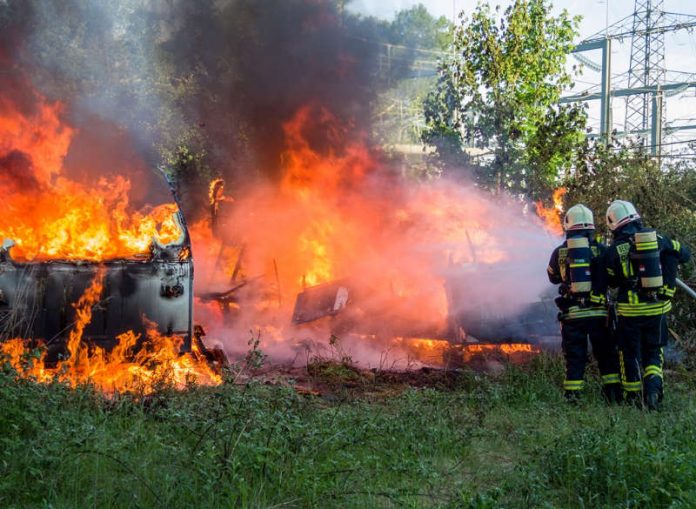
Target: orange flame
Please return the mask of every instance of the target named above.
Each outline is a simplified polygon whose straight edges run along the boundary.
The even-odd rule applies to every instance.
[[[425,363],[437,366],[443,366],[447,361],[450,353],[456,353],[460,362],[469,362],[474,358],[478,356],[504,357],[513,362],[527,358],[540,352],[540,348],[528,343],[505,343],[495,344],[491,343],[469,344],[461,345],[452,343],[443,339],[421,338],[405,338],[397,342],[415,359]]]
[[[553,192],[553,207],[545,207],[542,201],[537,201],[535,204],[536,212],[539,217],[544,220],[546,228],[551,232],[557,235],[562,235],[563,233],[562,219],[563,209],[563,197],[568,190],[564,187],[560,187]]]
[[[25,378],[30,378],[43,383],[49,383],[53,378],[49,370],[44,367],[45,351],[39,351],[36,359],[32,355],[33,351],[27,347],[25,340],[19,338],[15,338],[0,342],[0,362],[2,362],[3,358]]]
[[[298,280],[305,286],[317,285],[339,277],[335,263],[340,256],[335,242],[336,236],[348,233],[341,226],[342,221],[336,202],[343,194],[360,185],[364,176],[374,168],[374,162],[363,143],[347,143],[341,154],[334,147],[345,143],[334,143],[347,134],[332,114],[323,108],[309,106],[300,109],[293,119],[284,125],[284,130],[287,149],[283,156],[284,177],[281,186],[283,193],[300,204],[311,215],[297,238],[299,254],[304,260],[304,269]],[[329,141],[329,148],[323,153],[312,147],[305,132],[308,127],[315,127],[320,125]]]
[[[216,178],[211,181],[209,185],[209,190],[208,194],[209,198],[209,203],[214,206],[219,200],[223,198],[224,194],[224,180],[221,178]]]
[[[217,385],[222,382],[221,377],[206,361],[201,352],[194,346],[192,353],[179,354],[183,339],[176,336],[163,336],[157,332],[156,324],[146,320],[146,337],[141,341],[141,336],[130,330],[118,336],[118,344],[110,351],[86,343],[83,336],[86,327],[92,319],[92,309],[98,304],[103,287],[104,271],[100,270],[91,284],[74,306],[76,310],[76,321],[67,341],[68,358],[57,363],[55,367],[46,367],[45,352],[35,359],[31,360],[31,350],[23,339],[13,339],[0,344],[0,360],[4,357],[21,377],[34,379],[39,382],[46,383],[56,380],[75,386],[90,383],[106,393],[135,391],[146,394],[152,392],[160,383],[178,388],[183,388],[192,382],[203,385]]]
[[[234,334],[245,335],[248,330],[290,322],[297,294],[307,287],[344,279],[351,290],[350,303],[357,305],[363,332],[387,327],[394,336],[446,334],[449,306],[445,280],[452,274],[468,271],[473,274],[505,262],[522,263],[539,249],[540,228],[513,207],[504,207],[505,197],[489,200],[472,187],[444,182],[403,182],[398,174],[380,166],[379,155],[371,151],[361,135],[351,131],[327,110],[313,105],[302,108],[284,126],[285,150],[280,160],[282,179],[278,185],[265,181],[249,187],[223,215],[214,236],[210,221],[200,221],[190,228],[196,256],[197,285],[207,285],[203,293],[229,290],[229,277],[239,260],[238,253],[244,248],[243,272],[254,279],[253,302],[245,302],[244,289],[235,295],[234,323],[222,323],[212,311],[208,328],[217,336]],[[527,238],[510,243],[509,229],[532,232]],[[500,290],[502,300],[508,295],[508,289]],[[353,289],[364,293],[354,299]],[[285,330],[290,338],[297,331]]]
[[[37,106],[34,113],[24,114],[8,101],[0,101],[0,193],[4,209],[0,217],[0,239],[7,238],[15,242],[12,252],[13,260],[24,261],[56,259],[98,261],[147,255],[153,239],[165,244],[177,241],[182,233],[173,216],[178,208],[172,203],[135,211],[129,204],[130,181],[125,178],[99,179],[95,185],[80,184],[64,175],[63,164],[76,130],[62,123],[60,118],[63,110],[61,103],[50,103],[37,94]]]
[[[479,344],[467,345],[466,348],[470,353],[500,352],[507,355],[511,355],[517,353],[538,353],[539,349],[531,344],[527,343],[502,343],[500,344]]]

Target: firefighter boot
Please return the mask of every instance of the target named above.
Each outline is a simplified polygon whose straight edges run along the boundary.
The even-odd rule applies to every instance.
[[[662,399],[662,377],[649,374],[644,379],[644,394],[645,399],[644,403],[650,411],[659,410]]]
[[[659,394],[656,391],[646,392],[645,399],[645,403],[648,410],[653,411],[659,410],[661,405],[660,404]]]
[[[620,383],[612,383],[603,385],[602,390],[603,396],[607,404],[618,404],[622,402],[623,398],[623,392],[622,387]]]

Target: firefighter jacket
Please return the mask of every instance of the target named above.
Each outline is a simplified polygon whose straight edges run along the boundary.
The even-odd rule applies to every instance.
[[[669,312],[672,308],[671,300],[675,293],[678,265],[689,261],[691,254],[690,250],[679,242],[662,235],[657,235],[658,248],[660,252],[660,262],[664,285],[656,292],[658,297],[645,295],[637,287],[637,278],[629,254],[634,233],[649,230],[643,227],[639,220],[628,224],[614,233],[614,240],[604,255],[609,287],[618,288],[616,303],[616,311],[619,316],[628,317],[655,316]]]
[[[590,318],[607,317],[606,295],[607,287],[607,279],[604,264],[604,253],[607,247],[596,241],[594,237],[594,230],[568,231],[567,238],[582,236],[589,238],[592,257],[590,266],[592,285],[589,302],[582,302],[570,293],[570,276],[568,272],[568,266],[566,262],[568,253],[567,242],[565,241],[553,251],[547,269],[549,281],[554,284],[560,284],[559,292],[560,297],[556,299],[556,303],[560,310],[559,319],[563,321]]]

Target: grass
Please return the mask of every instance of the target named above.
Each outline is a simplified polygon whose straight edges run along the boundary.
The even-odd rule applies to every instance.
[[[338,387],[344,374],[353,388],[321,396],[300,395],[290,387],[252,383],[211,388],[193,387],[183,392],[163,391],[145,399],[123,396],[107,400],[87,387],[72,391],[60,385],[41,386],[25,381],[15,381],[10,370],[0,370],[0,507],[78,508],[83,507],[410,507],[476,508],[509,507],[696,507],[696,403],[693,396],[696,383],[689,372],[669,373],[667,399],[662,413],[647,413],[631,408],[606,407],[598,395],[599,387],[590,385],[587,397],[576,406],[565,405],[561,395],[562,364],[557,357],[541,356],[526,366],[509,366],[496,378],[466,370],[443,374],[428,387],[401,386],[378,373],[356,386],[356,373],[344,366],[318,365],[314,377],[332,377],[327,386]]]

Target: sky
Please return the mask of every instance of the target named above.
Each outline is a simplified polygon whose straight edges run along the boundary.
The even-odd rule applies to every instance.
[[[554,11],[559,12],[565,9],[572,15],[582,15],[578,42],[603,30],[607,24],[611,25],[631,15],[634,9],[634,0],[552,0]],[[471,11],[477,6],[479,0],[352,0],[348,7],[353,11],[386,19],[392,18],[397,11],[422,3],[433,15],[456,19],[455,13]],[[666,68],[671,71],[696,72],[696,31],[684,30],[665,34],[666,58]],[[678,96],[667,98],[665,116],[668,126],[696,124],[696,89],[691,89]],[[625,83],[621,84],[621,75],[628,70],[630,61],[630,38],[622,42],[615,40],[612,49],[612,72],[614,84],[618,87],[626,87]],[[575,94],[587,90],[598,91],[600,73],[585,68],[582,75],[576,79]],[[696,16],[696,0],[664,0],[664,11]],[[615,129],[622,132],[625,115],[625,99],[615,98],[612,102],[612,113]],[[677,132],[664,141],[670,143],[696,138],[696,130]],[[590,125],[597,130],[599,125],[599,104],[596,100],[589,106]],[[696,76],[678,75],[671,72],[668,79],[683,81],[696,81]],[[586,57],[597,63],[601,62],[600,51],[583,53]],[[512,0],[489,0],[491,5],[509,6]],[[573,58],[569,58],[569,66],[579,63]],[[679,149],[680,145],[676,144],[670,148]]]
[[[477,4],[479,0],[352,0],[349,8],[354,11],[387,19],[391,18],[397,11],[414,6],[421,3],[433,14],[437,16],[445,16],[452,20],[454,12],[473,10]],[[557,0],[552,1],[555,11],[566,9],[572,14],[585,16],[581,28],[581,37],[587,36],[602,29],[605,25],[607,6],[607,0]],[[610,24],[632,13],[634,6],[634,0],[608,0],[609,16]],[[696,2],[692,0],[665,0],[665,11],[696,14]],[[491,0],[489,4],[505,6],[510,5],[511,0]]]

